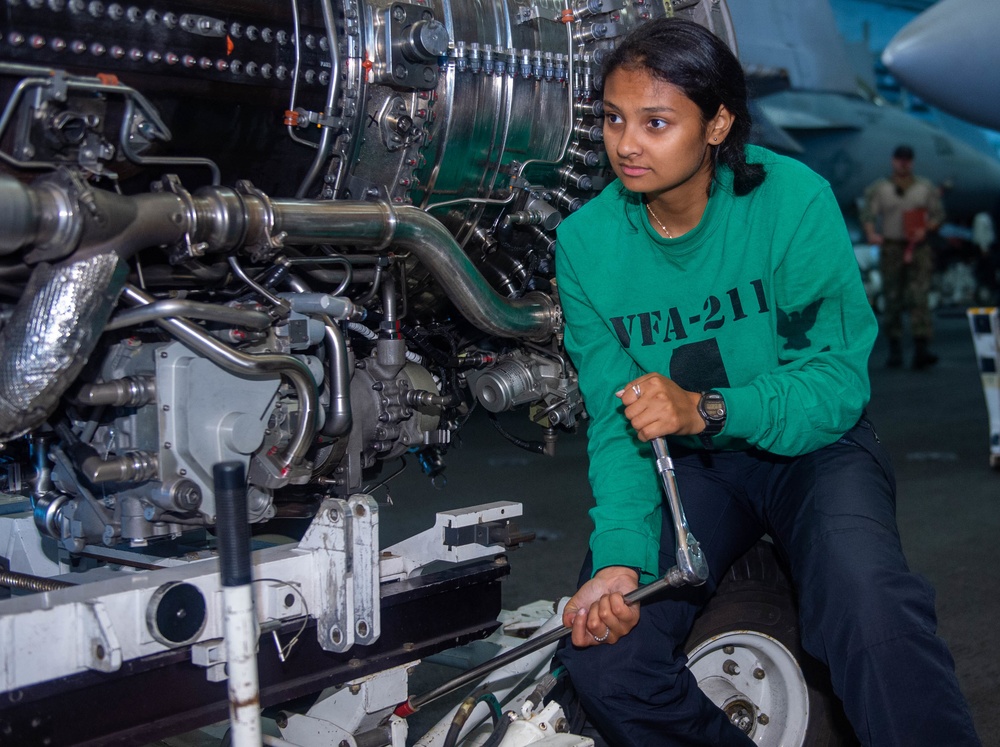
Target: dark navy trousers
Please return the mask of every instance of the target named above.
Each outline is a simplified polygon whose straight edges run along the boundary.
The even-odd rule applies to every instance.
[[[588,716],[614,747],[667,745],[746,746],[752,744],[700,690],[686,666],[682,646],[696,616],[730,566],[766,532],[789,564],[798,597],[803,648],[830,668],[834,688],[861,743],[872,747],[979,746],[967,703],[960,692],[951,655],[936,632],[933,590],[923,578],[908,570],[895,521],[895,480],[889,458],[865,418],[837,443],[800,457],[780,457],[762,452],[706,452],[671,448],[678,484],[688,522],[707,559],[712,574],[706,585],[668,591],[656,601],[643,603],[638,626],[616,644],[579,649],[567,644],[559,653]],[[665,506],[659,572],[675,565],[673,529]]]

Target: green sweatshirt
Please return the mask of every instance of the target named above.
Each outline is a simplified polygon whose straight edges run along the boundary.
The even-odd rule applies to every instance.
[[[618,180],[562,223],[557,233],[557,282],[566,325],[565,344],[579,373],[581,390],[591,419],[589,430],[590,479],[597,505],[590,512],[595,527],[591,539],[595,570],[614,564],[643,569],[643,581],[657,574],[662,491],[650,447],[637,439],[614,392],[642,373],[661,372],[689,391],[720,390],[729,409],[725,430],[712,440],[717,448],[737,451],[753,447],[781,455],[801,455],[835,442],[856,423],[871,394],[866,365],[877,331],[843,219],[828,183],[801,163],[749,145],[748,159],[763,164],[768,174],[762,185],[741,198],[732,193],[732,170],[720,168],[704,214],[696,228],[677,239],[663,239],[650,225],[639,196],[625,191]],[[677,437],[670,439],[699,448],[697,437]]]

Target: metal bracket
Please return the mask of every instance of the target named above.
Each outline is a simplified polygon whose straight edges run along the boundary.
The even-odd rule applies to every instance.
[[[378,505],[370,495],[358,494],[348,500],[329,498],[323,502],[316,516],[299,545],[300,550],[309,551],[317,559],[316,598],[320,600],[320,609],[312,611],[317,619],[317,640],[325,651],[344,652],[356,644],[368,645],[378,639],[380,622],[378,556]]]
[[[211,682],[221,682],[227,679],[226,665],[227,657],[224,639],[214,639],[195,643],[191,649],[191,656],[192,664],[206,668],[206,679]]]
[[[403,578],[424,565],[437,560],[458,563],[481,558],[495,556],[507,550],[500,540],[495,535],[490,537],[495,543],[486,545],[475,542],[464,544],[450,544],[447,539],[449,532],[460,533],[481,525],[506,523],[522,515],[522,503],[499,501],[491,503],[438,513],[433,527],[387,548],[381,555],[381,571],[383,580]]]
[[[416,90],[432,90],[438,85],[438,60],[448,56],[448,31],[428,7],[398,0],[382,12],[378,20],[380,31],[377,46],[378,51],[376,64],[373,70],[376,82]]]
[[[388,98],[383,105],[378,116],[379,127],[383,142],[387,150],[394,151],[404,147],[409,144],[410,138],[414,130],[414,122],[408,111],[407,107],[401,96],[395,95]]]
[[[80,645],[77,649],[80,657],[80,665],[96,671],[113,672],[118,670],[122,663],[122,649],[105,606],[100,600],[76,605],[80,635]]]

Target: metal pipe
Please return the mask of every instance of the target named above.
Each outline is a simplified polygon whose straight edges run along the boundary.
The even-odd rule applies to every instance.
[[[141,482],[156,478],[159,473],[159,460],[157,454],[143,451],[130,451],[123,455],[104,459],[95,454],[84,459],[80,465],[81,471],[94,485],[109,482]]]
[[[40,499],[49,493],[53,488],[51,476],[51,466],[49,456],[49,443],[51,439],[51,434],[35,433],[30,438],[30,453],[34,466],[35,473],[31,481],[31,494],[34,499]]]
[[[279,458],[279,467],[285,469],[302,463],[315,435],[318,406],[318,395],[315,382],[309,369],[302,361],[290,355],[268,354],[250,355],[233,349],[213,338],[192,322],[178,318],[156,319],[156,323],[193,350],[230,372],[251,377],[263,377],[278,374],[287,377],[294,387],[299,398],[300,416],[296,431],[285,451]],[[152,303],[154,298],[128,283],[122,291],[122,299],[135,307]]]
[[[0,176],[0,226],[4,227],[0,235],[0,254],[12,253],[28,242],[28,238],[39,235],[41,215],[31,191],[9,176]]]
[[[336,21],[330,0],[322,0],[321,4],[330,54],[331,69],[324,114],[325,118],[329,119],[333,117],[333,112],[340,94],[340,61],[339,42],[336,27]],[[334,130],[331,123],[324,123],[319,145],[316,155],[295,196],[299,198],[305,197],[317,178],[332,148],[332,141]]]
[[[519,299],[503,298],[491,287],[443,224],[423,211],[411,206],[393,208],[386,203],[330,201],[303,201],[273,200],[274,234],[283,234],[284,244],[342,244],[369,251],[379,251],[390,245],[410,252],[425,265],[461,313],[479,329],[498,336],[543,341],[551,337],[558,324],[556,307],[549,297],[540,293],[530,293]],[[251,211],[251,221],[258,214]],[[247,197],[248,205],[255,199]]]
[[[355,272],[351,259],[343,256],[315,257],[287,257],[283,256],[276,258],[275,263],[283,267],[290,267],[296,265],[307,265],[337,264],[343,267],[343,277],[337,277],[330,271],[305,269],[308,275],[323,282],[337,283],[335,289],[329,291],[329,295],[336,296],[342,295],[353,281]],[[371,260],[375,258],[365,258]]]
[[[258,283],[246,274],[235,257],[230,255],[228,262],[237,278],[243,282],[255,292],[269,302],[286,315],[288,311],[288,304],[269,290]]]
[[[326,314],[320,316],[325,326],[326,351],[327,355],[330,396],[329,410],[321,432],[327,436],[340,436],[349,433],[353,424],[353,420],[350,397],[351,368],[346,343],[340,327]],[[300,279],[294,276],[288,276],[287,283],[298,293],[310,292],[308,286]]]
[[[383,331],[395,337],[400,337],[395,331],[395,327],[398,319],[397,314],[396,284],[394,276],[391,271],[387,271],[382,278],[381,291],[383,318],[381,325]]]
[[[51,262],[74,254],[75,260],[113,252],[125,260],[138,251],[151,246],[169,246],[182,242],[195,217],[189,215],[181,198],[173,193],[144,194],[125,196],[103,190],[85,189],[50,178],[30,186],[21,184],[9,176],[0,175],[0,225],[4,229],[0,241],[0,253],[9,253],[21,249],[32,249],[42,253]]]
[[[245,235],[249,241],[265,243],[275,236],[281,236],[284,244],[342,244],[373,252],[380,251],[392,245],[410,252],[425,265],[461,313],[479,329],[494,335],[540,341],[548,340],[559,326],[557,310],[551,299],[543,293],[530,293],[519,299],[503,298],[491,287],[443,224],[423,211],[408,205],[393,209],[388,203],[351,201],[270,200],[256,195],[246,195],[236,202],[224,198],[221,192],[208,187],[193,198],[191,240],[214,239],[223,243],[211,248],[216,251],[234,249],[227,243]],[[178,195],[140,195],[133,198],[113,196],[118,201],[135,201],[134,212],[155,230],[118,232],[127,249],[151,245],[148,236],[168,233],[155,222],[168,224],[170,216],[188,215]],[[185,222],[172,224],[174,236],[157,242],[167,245],[184,239]],[[239,222],[244,222],[246,230],[239,230]]]
[[[143,156],[133,150],[130,138],[131,124],[135,115],[135,101],[130,95],[126,95],[125,111],[123,117],[125,124],[121,129],[119,141],[119,147],[121,151],[130,161],[140,166],[167,166],[174,169],[184,167],[205,167],[210,171],[213,185],[219,185],[221,181],[221,173],[219,167],[211,159],[198,157],[153,157]],[[170,133],[161,122],[163,129],[160,133],[161,139],[170,140]]]
[[[330,393],[330,403],[326,421],[322,429],[323,434],[329,436],[341,436],[350,432],[353,422],[350,394],[351,373],[345,339],[340,327],[328,317],[322,316],[325,324],[326,348],[329,361]]]
[[[110,381],[83,385],[70,397],[71,402],[89,407],[103,406],[128,407],[140,407],[154,400],[156,396],[156,379],[152,376],[138,376],[134,377],[124,377]]]
[[[573,53],[575,44],[573,29],[574,23],[570,20],[563,20],[566,29],[567,43],[567,58],[568,69],[566,90],[567,94],[568,120],[564,140],[558,157],[554,160],[534,159],[527,159],[518,170],[518,176],[522,175],[527,166],[534,163],[551,164],[561,163],[565,157],[572,138],[574,124],[576,119],[575,110],[575,102],[576,96],[573,85],[574,67]]]
[[[105,327],[105,331],[111,331],[149,322],[168,317],[180,317],[217,322],[255,329],[266,329],[274,322],[267,313],[248,309],[240,309],[231,307],[179,299],[166,299],[116,314]]]

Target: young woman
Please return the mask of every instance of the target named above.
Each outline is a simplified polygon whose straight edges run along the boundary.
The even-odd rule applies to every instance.
[[[745,80],[738,61],[721,41],[698,24],[666,18],[643,25],[619,45],[603,69],[604,139],[617,181],[560,226],[556,275],[566,320],[566,345],[577,367],[588,411],[594,529],[583,583],[563,614],[573,642],[560,653],[588,715],[612,745],[752,745],[702,693],[686,667],[681,647],[696,615],[731,564],[767,532],[790,565],[798,594],[803,646],[831,668],[833,685],[861,742],[875,747],[979,744],[945,644],[936,635],[932,590],[906,566],[895,521],[893,468],[863,412],[870,395],[867,360],[877,333],[841,214],[827,182],[800,163],[747,144],[750,128]],[[621,596],[674,566],[674,538],[648,441],[668,436],[688,522],[708,561],[712,576],[704,586],[665,592],[657,601],[630,608]]]

